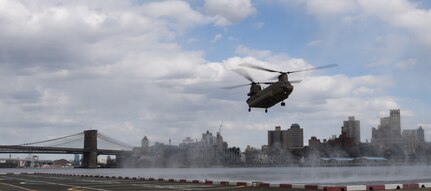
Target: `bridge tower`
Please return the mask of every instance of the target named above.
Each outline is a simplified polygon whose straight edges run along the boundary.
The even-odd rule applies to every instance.
[[[98,154],[97,147],[97,130],[87,130],[85,131],[84,132],[84,149],[82,162],[82,166],[85,168],[97,168],[97,158]]]

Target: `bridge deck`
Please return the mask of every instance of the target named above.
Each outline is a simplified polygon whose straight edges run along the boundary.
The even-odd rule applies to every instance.
[[[77,148],[55,147],[33,146],[11,145],[0,145],[0,153],[35,153],[56,154],[81,154],[85,151],[84,150],[83,148]],[[129,151],[118,150],[106,149],[97,149],[97,153],[103,155],[113,155],[122,154],[122,152],[131,152]]]

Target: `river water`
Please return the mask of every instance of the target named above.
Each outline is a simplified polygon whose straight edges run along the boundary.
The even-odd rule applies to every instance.
[[[110,176],[163,178],[209,180],[237,181],[256,182],[281,183],[287,183],[292,184],[299,183],[314,184],[312,183],[323,184],[348,184],[371,183],[388,183],[392,182],[401,183],[412,183],[431,182],[431,166],[366,166],[364,167],[271,167],[249,168],[129,168],[107,169],[39,169],[35,168],[17,169],[0,169],[0,173],[31,173],[35,172],[56,173],[74,174],[97,175]]]

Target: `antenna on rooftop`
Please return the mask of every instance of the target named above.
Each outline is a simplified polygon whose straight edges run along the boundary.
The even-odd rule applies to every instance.
[[[221,129],[223,125],[223,121],[222,121],[219,127],[218,133],[221,134]]]

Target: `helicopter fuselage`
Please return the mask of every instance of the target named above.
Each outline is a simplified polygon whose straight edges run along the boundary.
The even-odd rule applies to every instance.
[[[275,82],[269,86],[257,92],[253,95],[249,97],[246,101],[250,109],[251,108],[264,108],[266,109],[271,107],[278,103],[283,101],[289,97],[293,90],[293,86],[286,80],[280,80],[276,82]]]
[[[245,63],[241,65],[243,66],[263,71],[274,73],[280,73],[277,77],[279,81],[271,82],[258,82],[254,81],[250,75],[244,71],[238,69],[234,71],[245,78],[252,83],[237,86],[233,86],[229,88],[243,87],[242,86],[250,85],[250,92],[247,94],[249,97],[246,101],[249,107],[248,111],[250,112],[252,108],[264,108],[267,113],[269,108],[280,102],[281,102],[281,106],[285,106],[284,100],[288,98],[291,93],[292,93],[293,89],[292,83],[299,83],[301,80],[291,81],[288,80],[288,75],[294,73],[308,71],[338,66],[335,64],[333,64],[292,71],[280,71],[274,70],[259,66]],[[271,84],[267,87],[262,89],[261,84]]]

